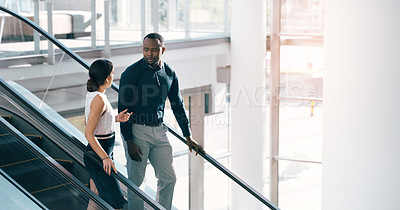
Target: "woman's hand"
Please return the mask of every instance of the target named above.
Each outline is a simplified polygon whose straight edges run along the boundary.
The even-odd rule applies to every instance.
[[[125,113],[127,112],[127,109],[124,109],[126,110],[120,112],[116,117],[116,122],[124,122],[128,121],[133,112],[129,113]]]
[[[107,158],[103,159],[103,168],[106,173],[110,176],[112,171],[112,168],[116,174],[117,172],[117,171],[115,167],[114,163],[111,159],[110,157],[105,157]]]

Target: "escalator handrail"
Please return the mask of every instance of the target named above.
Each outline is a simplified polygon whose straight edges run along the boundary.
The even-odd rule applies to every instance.
[[[256,198],[265,205],[274,210],[280,209],[273,203],[266,198],[260,193],[253,188],[238,177],[232,172],[221,164],[216,160],[209,155],[202,152],[198,153],[205,159],[226,175]],[[6,12],[11,15],[23,21],[41,34],[54,44],[60,48],[72,58],[79,63],[89,71],[89,64],[85,61],[78,55],[74,52],[65,46],[55,38],[49,34],[35,23],[28,19],[1,6],[0,5],[0,10]],[[167,127],[170,132],[180,140],[187,145],[187,142],[185,138],[174,130],[172,127],[164,123]],[[111,85],[112,89],[118,93],[119,87],[113,82]]]
[[[228,169],[216,160],[211,156],[202,152],[199,152],[199,156],[200,155],[210,163],[235,182],[256,198],[265,205],[274,210],[280,210],[277,206],[267,199],[264,196],[249,185]],[[177,131],[169,126],[167,126],[171,134],[172,134],[184,143],[187,144],[187,143],[186,139],[181,136]],[[196,149],[193,145],[192,148],[194,150]]]
[[[87,187],[80,183],[78,179],[70,175],[66,170],[55,165],[56,162],[51,158],[37,146],[21,133],[9,123],[4,119],[0,116],[0,125],[9,132],[20,141],[23,145],[31,151],[42,161],[48,166],[56,173],[62,177],[70,183],[77,189],[97,204],[104,209],[111,209],[112,207],[107,203],[101,199],[98,198],[91,190],[87,189]]]

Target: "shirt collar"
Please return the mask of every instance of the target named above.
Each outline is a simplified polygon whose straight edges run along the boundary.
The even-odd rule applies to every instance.
[[[147,62],[143,57],[142,61],[143,59],[143,68],[153,69]],[[159,69],[155,69],[153,70],[158,70],[163,68],[164,64],[165,63],[161,61],[161,63],[160,61],[161,65]]]

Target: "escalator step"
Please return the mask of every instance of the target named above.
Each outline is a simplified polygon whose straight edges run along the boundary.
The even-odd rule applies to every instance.
[[[80,194],[76,189],[72,187],[70,183],[66,183],[60,185],[54,186],[44,189],[36,191],[30,193],[34,196],[45,205],[48,209],[86,209],[87,205],[87,201],[81,196],[76,196]]]
[[[27,153],[26,150],[21,142],[11,134],[6,132],[5,130],[0,129],[0,166],[9,164],[21,161],[24,161],[28,159],[34,158],[34,157],[31,153]]]
[[[7,132],[1,133],[0,131],[0,145],[4,145],[8,144],[19,143],[19,140],[15,138],[7,138],[13,135],[10,133],[5,133]],[[25,135],[25,136],[38,146],[40,147],[42,143],[43,138],[41,136],[31,135]]]
[[[6,155],[0,155],[0,165],[4,165],[9,164],[14,162],[23,161],[32,158],[32,157],[25,153],[18,150],[23,147],[21,142],[11,134],[6,131],[2,129],[0,129],[0,154],[8,154]],[[41,148],[43,139],[41,136],[33,135],[28,135],[27,137],[34,143]],[[16,152],[11,152],[11,151],[15,151]]]
[[[39,147],[43,146],[42,145],[43,137],[38,135],[34,135],[24,134],[24,135]]]
[[[11,123],[12,117],[13,116],[5,115],[0,115],[0,117],[2,117],[10,123]]]
[[[67,170],[72,173],[73,160],[72,162],[72,160],[68,160],[54,159]]]
[[[82,196],[82,192],[78,190],[74,184],[70,183],[60,174],[52,169],[52,167],[48,165],[36,156],[37,154],[26,147],[26,145],[15,136],[9,133],[6,127],[0,126],[0,168],[4,171],[20,185],[29,192],[48,208],[51,209],[86,209],[88,201],[86,197]],[[55,159],[59,164],[72,173],[73,165],[73,161],[69,160]],[[42,146],[43,137],[36,135],[24,135],[38,146]],[[11,120],[11,117],[5,117],[5,119]]]
[[[21,161],[6,165],[0,166],[1,169],[3,170],[16,181],[27,190],[31,192],[50,187],[59,184],[59,180],[51,177],[51,173],[48,171],[50,167],[46,165],[38,158],[31,158],[33,159],[28,159],[24,161]]]
[[[34,158],[34,157],[31,153],[27,153],[22,144],[19,140],[14,137],[9,133],[3,133],[2,135],[0,130],[0,166],[6,165],[17,162],[21,161],[25,161],[25,160]]]
[[[6,131],[3,127],[0,127],[0,134],[7,134],[10,132]]]
[[[41,147],[42,145],[43,137],[39,135],[35,135],[25,134],[25,136],[38,146]],[[0,115],[2,117],[8,121],[9,123],[13,123],[10,121],[12,121],[12,117],[7,115]],[[1,129],[0,132],[0,134],[4,134],[3,129]],[[1,141],[0,143],[1,145]]]

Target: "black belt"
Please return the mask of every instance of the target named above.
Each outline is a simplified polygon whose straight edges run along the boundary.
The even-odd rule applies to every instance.
[[[112,133],[100,135],[95,135],[96,138],[101,139],[107,139],[113,137],[115,134],[115,132],[112,132]]]
[[[157,127],[163,124],[161,123],[150,124],[144,123],[133,123],[136,124],[146,126],[153,127]]]

